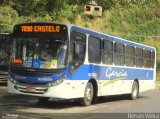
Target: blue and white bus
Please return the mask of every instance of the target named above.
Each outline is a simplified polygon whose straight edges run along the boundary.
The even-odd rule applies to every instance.
[[[80,99],[80,101],[83,105],[87,106],[96,101],[97,97],[102,96],[124,94],[128,94],[131,99],[137,99],[139,92],[140,92],[155,88],[156,64],[156,49],[152,47],[136,43],[123,39],[91,30],[72,25],[68,25],[57,23],[52,23],[34,22],[32,23],[27,23],[15,25],[13,32],[13,49],[11,57],[10,77],[8,81],[8,92],[12,93],[37,96],[42,97],[41,100],[48,100],[48,98],[73,99]]]
[[[7,83],[8,75],[8,71],[10,56],[11,52],[12,42],[10,38],[10,34],[8,33],[0,33],[0,83]]]

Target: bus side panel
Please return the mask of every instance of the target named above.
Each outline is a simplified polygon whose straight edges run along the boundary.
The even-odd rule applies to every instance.
[[[90,79],[94,79],[97,81],[98,87],[98,96],[112,95],[121,94],[131,93],[132,85],[135,79],[136,81],[136,78],[139,82],[140,92],[145,91],[151,89],[153,89],[153,70],[149,69],[128,68],[120,67],[116,67],[92,64],[83,64],[78,70],[73,73],[72,74],[70,78],[72,80],[82,80],[86,81],[84,83],[86,84]]]
[[[154,70],[148,70],[144,71],[139,72],[141,71],[138,72],[137,70],[138,78],[140,79],[139,82],[139,92],[148,91],[146,90],[154,89],[155,85],[154,76]],[[148,81],[148,77],[150,77],[149,79]]]
[[[153,78],[154,74],[153,70],[149,69],[145,69],[131,68],[115,67],[101,66],[101,73],[99,78],[101,81],[102,85],[100,86],[99,87],[99,96],[104,95],[113,95],[120,94],[131,93],[132,85],[135,79],[139,81],[140,92],[148,90],[153,89]],[[109,94],[108,90],[112,90],[111,91]]]

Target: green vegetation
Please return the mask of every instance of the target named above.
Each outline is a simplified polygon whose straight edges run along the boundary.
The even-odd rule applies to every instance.
[[[18,23],[18,13],[10,7],[6,6],[4,7],[0,7],[0,32],[8,32],[12,31],[13,25],[17,23]]]
[[[156,47],[157,49],[157,67],[160,68],[160,9],[160,0],[102,0],[95,0],[98,4],[103,6],[103,18],[94,18],[90,19],[84,15],[84,6],[89,0],[0,0],[0,32],[11,32],[14,24],[19,23],[37,21],[47,21],[56,22],[69,23],[89,28],[105,33],[137,42]]]

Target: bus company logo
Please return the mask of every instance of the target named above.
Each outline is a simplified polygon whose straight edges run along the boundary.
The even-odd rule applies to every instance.
[[[15,79],[26,79],[26,77],[17,75],[15,75]]]
[[[106,71],[106,77],[110,79],[113,77],[117,77],[115,78],[119,77],[117,78],[123,77],[127,77],[128,75],[127,71],[122,70],[119,72],[112,70],[112,68],[110,66]]]

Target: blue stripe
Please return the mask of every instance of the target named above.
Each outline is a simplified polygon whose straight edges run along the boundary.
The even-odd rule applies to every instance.
[[[141,80],[153,80],[154,72],[154,70],[140,69],[132,68],[134,69],[130,68],[114,67],[106,66],[90,65],[82,65],[79,69],[70,75],[70,77],[68,74],[68,79],[73,80],[89,80],[93,78],[100,80],[113,80],[117,78],[123,78],[127,80],[132,80],[136,79]]]
[[[120,67],[107,66],[103,66],[88,64],[83,64],[78,70],[70,74],[69,67],[63,72],[62,73],[50,76],[34,77],[36,76],[30,77],[32,76],[27,76],[17,75],[12,72],[10,72],[10,76],[16,80],[17,80],[30,83],[47,83],[52,82],[58,79],[62,76],[66,75],[67,80],[89,80],[93,78],[99,80],[113,80],[117,78],[122,78],[128,80],[132,80],[136,79],[141,80],[153,80],[154,74],[154,70],[144,69],[129,68],[125,67],[126,68]]]

